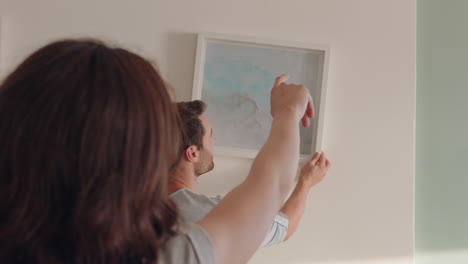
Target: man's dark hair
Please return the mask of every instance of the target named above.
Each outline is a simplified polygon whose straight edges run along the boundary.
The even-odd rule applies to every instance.
[[[183,150],[192,145],[194,145],[201,149],[203,148],[203,136],[205,132],[199,116],[203,114],[206,108],[206,104],[202,101],[198,100],[194,100],[196,101],[182,102],[177,103],[177,106],[183,128],[182,145]]]

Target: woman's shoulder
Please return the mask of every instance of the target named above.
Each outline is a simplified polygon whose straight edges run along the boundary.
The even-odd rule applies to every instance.
[[[202,227],[194,223],[181,223],[179,234],[169,240],[163,248],[163,249],[159,263],[163,263],[167,264],[178,263],[197,264],[201,263],[214,264],[215,262],[214,249],[207,233]]]

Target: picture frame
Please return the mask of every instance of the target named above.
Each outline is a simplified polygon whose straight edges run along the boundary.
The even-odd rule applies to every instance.
[[[290,76],[287,83],[305,84],[311,93],[314,102],[315,116],[308,128],[300,128],[301,140],[300,152],[302,160],[322,149],[323,130],[330,51],[330,45],[305,44],[287,41],[267,40],[256,38],[213,33],[199,33],[198,37],[192,95],[192,100],[202,100],[208,105],[205,114],[214,130],[215,148],[215,155],[245,158],[254,158],[268,137],[272,119],[270,112],[270,91],[275,78],[287,72]]]

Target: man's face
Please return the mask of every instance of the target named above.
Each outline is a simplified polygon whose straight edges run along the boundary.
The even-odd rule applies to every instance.
[[[211,171],[214,167],[213,157],[214,153],[214,144],[213,131],[211,126],[207,118],[202,114],[199,118],[201,122],[204,129],[204,133],[202,141],[203,145],[203,149],[200,150],[200,157],[199,161],[195,165],[195,175],[199,176],[207,172]]]

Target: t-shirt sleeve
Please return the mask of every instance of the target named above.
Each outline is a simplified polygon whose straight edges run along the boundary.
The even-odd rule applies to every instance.
[[[211,263],[215,264],[214,248],[209,237],[208,233],[200,226],[196,224],[193,224],[194,228],[186,234],[191,242],[195,252],[196,252],[200,263]]]
[[[281,212],[278,212],[275,216],[274,220],[269,230],[261,244],[260,247],[264,247],[274,245],[283,242],[287,234],[288,230],[288,220],[285,215]]]
[[[207,233],[203,228],[196,224],[195,223],[185,224],[182,230],[182,233],[172,239],[166,244],[162,253],[161,261],[158,263],[171,264],[176,264],[180,263],[189,264],[216,264],[215,260],[214,249]]]

